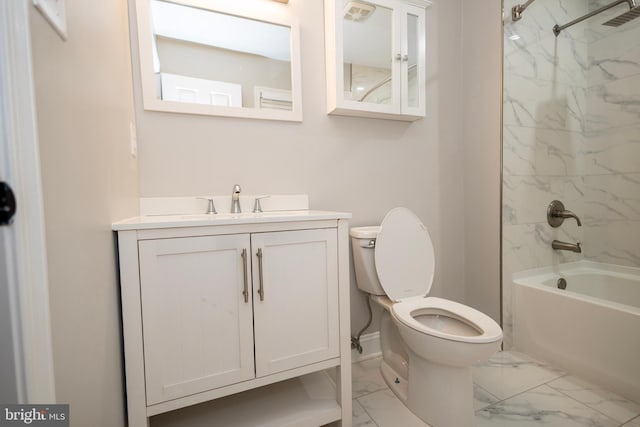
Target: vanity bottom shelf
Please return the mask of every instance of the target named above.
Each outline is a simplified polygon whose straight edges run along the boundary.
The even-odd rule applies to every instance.
[[[299,377],[185,408],[154,416],[150,420],[151,427],[206,426],[245,427],[280,427],[321,426],[339,420],[341,416],[341,408],[338,402],[335,386],[325,371],[320,371]]]

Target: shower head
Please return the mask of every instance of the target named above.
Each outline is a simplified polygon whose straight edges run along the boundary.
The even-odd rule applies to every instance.
[[[636,18],[640,17],[640,5],[636,4],[634,0],[629,1],[630,10],[610,20],[603,23],[602,25],[610,26],[613,27],[617,27],[626,23]]]

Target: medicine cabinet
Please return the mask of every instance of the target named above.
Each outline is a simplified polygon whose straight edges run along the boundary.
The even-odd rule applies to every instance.
[[[430,2],[422,0],[379,0],[371,1],[349,0],[325,0],[325,19],[327,86],[327,108],[329,114],[369,117],[413,121],[425,116],[425,74],[425,14]]]

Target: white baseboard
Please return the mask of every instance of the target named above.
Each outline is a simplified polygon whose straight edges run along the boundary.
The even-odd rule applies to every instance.
[[[363,353],[361,355],[356,349],[352,349],[351,352],[352,363],[355,363],[381,356],[381,352],[379,332],[375,332],[367,334],[360,336],[360,343],[363,349]]]

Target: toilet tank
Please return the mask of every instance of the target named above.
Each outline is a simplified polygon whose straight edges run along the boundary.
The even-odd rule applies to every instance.
[[[355,227],[350,229],[350,232],[356,277],[357,286],[361,291],[374,295],[386,295],[378,279],[374,259],[374,253],[375,241],[380,230],[380,226],[369,226],[367,227]]]

